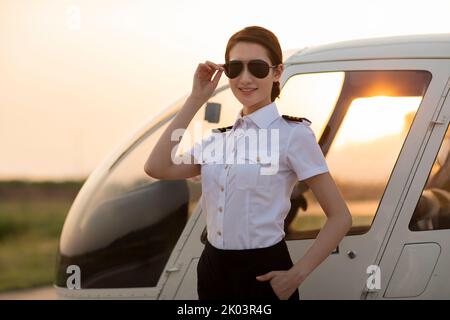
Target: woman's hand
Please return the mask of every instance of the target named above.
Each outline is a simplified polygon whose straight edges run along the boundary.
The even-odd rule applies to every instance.
[[[270,286],[271,284],[273,290],[280,300],[287,300],[298,288],[304,279],[299,278],[297,274],[296,275],[292,269],[288,270],[274,271],[269,272],[263,275],[257,276],[256,279],[260,281],[270,281]]]
[[[190,95],[191,98],[197,101],[202,105],[209,99],[216,88],[220,79],[221,75],[224,70],[223,65],[215,64],[209,61],[204,62],[206,63],[200,63],[198,66],[194,75],[192,91]],[[216,71],[217,72],[212,80],[211,79]]]

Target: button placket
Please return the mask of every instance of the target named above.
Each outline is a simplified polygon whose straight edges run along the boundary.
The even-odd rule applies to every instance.
[[[232,144],[233,142],[231,151],[234,159],[237,153],[237,151],[238,147],[239,149],[240,143],[244,134],[243,132],[238,132],[238,134],[235,134],[233,135]]]
[[[218,228],[216,232],[217,236],[222,239],[217,240],[223,242],[222,232],[223,232],[223,220],[225,208],[225,198],[226,194],[225,189],[227,181],[227,170],[224,169],[226,165],[223,165],[219,179],[219,199],[217,207],[217,218],[216,218]]]
[[[233,130],[227,137],[226,144],[226,151],[225,164],[224,168],[228,177],[229,174],[229,170],[234,162],[234,155],[235,145],[234,147],[235,134]]]

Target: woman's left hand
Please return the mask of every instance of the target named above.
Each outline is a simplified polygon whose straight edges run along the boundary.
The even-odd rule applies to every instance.
[[[287,300],[298,288],[303,281],[298,279],[298,277],[294,274],[292,270],[283,270],[281,271],[271,271],[263,275],[257,276],[256,279],[260,281],[269,281],[275,293],[279,298],[281,300]]]

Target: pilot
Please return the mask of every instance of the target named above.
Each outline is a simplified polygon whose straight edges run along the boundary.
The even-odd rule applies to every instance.
[[[191,177],[201,173],[202,189],[201,207],[206,218],[207,238],[197,266],[197,292],[200,300],[221,299],[266,299],[299,300],[299,287],[309,274],[336,248],[351,226],[351,215],[329,172],[327,164],[308,119],[280,114],[274,99],[280,95],[279,80],[283,72],[282,53],[277,37],[270,31],[258,26],[249,26],[235,33],[229,40],[226,49],[224,66],[207,61],[199,65],[194,76],[193,89],[185,104],[162,135],[146,163],[146,172],[156,178],[177,179]],[[226,127],[220,128],[185,153],[194,164],[170,164],[170,156],[176,142],[171,141],[171,130],[187,127],[195,114],[214,92],[223,71],[229,79],[230,88],[242,106],[233,123]],[[312,191],[329,218],[316,240],[302,258],[294,264],[290,256],[285,239],[284,221],[291,207],[290,196],[297,181],[304,181]]]

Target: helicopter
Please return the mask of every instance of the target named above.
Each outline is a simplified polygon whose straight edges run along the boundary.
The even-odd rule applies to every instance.
[[[334,251],[309,276],[299,287],[301,299],[450,299],[450,291],[450,130],[450,34],[423,34],[352,40],[295,49],[283,62],[285,68],[280,82],[281,94],[276,103],[280,113],[309,119],[331,172],[352,214],[353,226]],[[198,300],[196,267],[205,243],[207,230],[201,205],[202,187],[200,177],[178,180],[157,180],[144,173],[144,163],[164,130],[183,105],[186,96],[148,120],[107,156],[88,177],[69,210],[60,237],[54,287],[58,296],[64,299],[110,299]],[[326,220],[326,216],[311,191],[302,181],[298,181],[291,196],[291,208],[285,220],[285,239],[293,261],[300,259],[313,242]],[[241,107],[226,84],[218,86],[208,101],[199,110],[186,130],[192,133],[195,129],[193,123],[201,123],[205,135],[217,128],[232,125]],[[181,139],[179,146],[180,155],[194,142]]]

